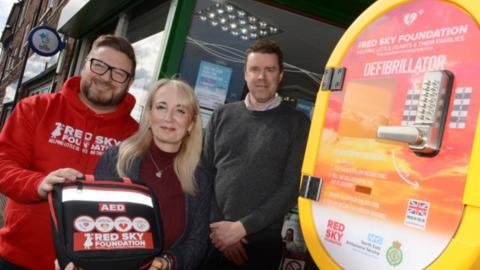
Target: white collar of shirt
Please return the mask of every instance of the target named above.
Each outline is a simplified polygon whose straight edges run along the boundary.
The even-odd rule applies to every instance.
[[[281,103],[281,96],[280,98],[277,92],[274,97],[270,100],[258,108],[253,108],[253,107],[250,101],[250,93],[248,93],[244,101],[247,109],[251,110],[252,111],[264,111],[272,109],[278,107]]]

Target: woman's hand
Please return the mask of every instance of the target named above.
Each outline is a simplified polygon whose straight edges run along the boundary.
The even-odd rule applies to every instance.
[[[73,263],[71,261],[66,267],[64,270],[76,270],[76,269]],[[61,269],[59,265],[58,260],[55,260],[55,270],[61,270]]]
[[[170,270],[170,266],[169,262],[165,259],[160,257],[155,257],[155,258],[152,263],[152,264],[149,269],[150,270]]]

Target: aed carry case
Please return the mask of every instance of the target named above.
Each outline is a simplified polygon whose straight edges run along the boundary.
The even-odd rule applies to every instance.
[[[73,262],[77,268],[88,270],[102,270],[106,269],[127,270],[148,269],[154,257],[159,255],[163,248],[163,228],[158,204],[153,192],[146,186],[136,183],[127,178],[117,179],[96,179],[91,175],[86,175],[85,179],[54,186],[48,197],[50,208],[54,244],[57,258],[62,270],[69,262]]]

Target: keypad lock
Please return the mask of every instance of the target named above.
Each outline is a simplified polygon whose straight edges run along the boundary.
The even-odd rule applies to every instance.
[[[380,139],[398,141],[408,143],[409,148],[417,154],[430,156],[435,155],[439,152],[446,123],[448,108],[453,82],[453,74],[448,71],[433,71],[425,73],[423,81],[414,123],[409,126],[380,126],[377,130],[377,138]]]

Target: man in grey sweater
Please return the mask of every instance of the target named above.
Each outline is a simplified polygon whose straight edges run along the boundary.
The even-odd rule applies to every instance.
[[[206,129],[202,161],[202,165],[209,173],[214,182],[214,198],[212,207],[210,240],[215,248],[209,255],[204,269],[277,269],[281,258],[282,247],[281,230],[284,215],[294,206],[298,193],[301,165],[310,121],[304,114],[281,102],[281,98],[277,95],[278,87],[283,77],[283,55],[280,49],[272,40],[258,40],[246,52],[247,56],[244,70],[245,78],[249,92],[244,101],[226,104],[215,111]]]

